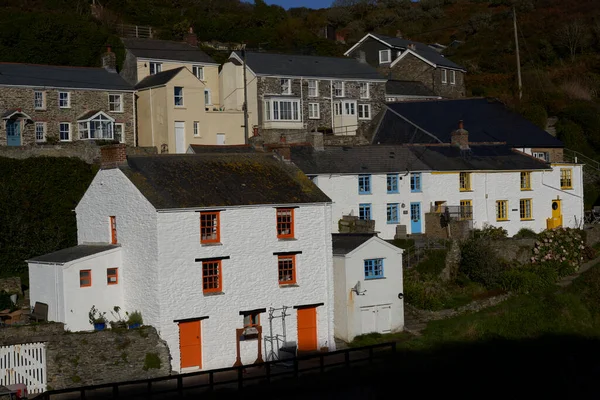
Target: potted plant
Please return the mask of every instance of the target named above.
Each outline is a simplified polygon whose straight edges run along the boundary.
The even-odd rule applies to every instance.
[[[128,317],[127,322],[129,329],[134,329],[138,328],[143,324],[143,320],[142,315],[140,311],[134,311],[131,313],[126,313],[127,317]]]
[[[121,308],[118,306],[114,306],[112,311],[111,311],[114,321],[110,321],[111,330],[112,329],[120,328],[124,329],[127,328],[127,321],[121,317],[120,312]]]
[[[95,306],[96,305],[93,305],[90,310],[88,315],[89,317],[89,322],[93,325],[95,330],[98,331],[104,330],[106,326],[107,321],[105,316],[106,312],[99,312]]]

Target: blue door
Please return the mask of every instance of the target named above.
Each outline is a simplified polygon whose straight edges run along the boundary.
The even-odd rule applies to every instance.
[[[20,121],[16,120],[6,120],[7,140],[7,146],[21,146],[21,142]]]
[[[421,232],[421,207],[419,202],[414,202],[416,203],[410,203],[410,207],[411,229],[411,234],[420,234]]]

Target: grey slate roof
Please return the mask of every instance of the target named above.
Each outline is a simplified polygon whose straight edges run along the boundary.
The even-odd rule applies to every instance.
[[[457,64],[446,58],[438,52],[425,44],[401,38],[392,37],[376,34],[370,34],[393,46],[400,49],[407,49],[410,44],[415,46],[416,50],[413,50],[422,57],[439,66],[462,70],[466,70],[465,68]]]
[[[0,63],[0,86],[6,85],[19,86],[47,87],[81,89],[93,89],[123,91],[133,91],[134,88],[122,78],[119,74],[109,72],[103,68],[73,67],[42,65],[11,63]]]
[[[451,143],[451,132],[457,129],[459,120],[463,120],[465,129],[469,132],[469,142],[489,143],[494,142],[503,142],[515,148],[556,147],[564,147],[562,142],[520,115],[510,110],[497,100],[480,98],[452,100],[431,100],[389,103],[388,107],[424,130],[434,135],[444,143]],[[396,144],[435,143],[434,139],[387,109],[374,135],[372,143],[377,144]]]
[[[328,57],[264,53],[246,52],[246,63],[253,72],[260,75],[314,77],[336,78],[343,79],[384,80],[386,79],[378,73],[376,69],[367,64],[362,63],[355,59],[346,57]],[[237,56],[242,58],[241,52],[236,51]]]
[[[349,253],[373,237],[377,237],[376,233],[334,233],[332,235],[332,239],[333,255],[344,255]]]
[[[221,145],[197,145],[193,144],[189,146],[195,154],[210,153],[257,153],[256,149],[250,145],[229,145],[225,146]]]
[[[136,89],[143,89],[153,87],[161,86],[166,84],[172,79],[181,71],[186,68],[184,67],[177,68],[165,71],[152,75],[148,76],[141,81],[137,84],[135,86]]]
[[[127,50],[137,57],[152,59],[180,61],[217,64],[214,60],[204,52],[198,48],[191,45],[185,42],[181,42],[151,39],[129,38],[121,38]]]
[[[123,172],[156,209],[220,207],[259,204],[289,204],[330,202],[331,200],[294,165],[277,160],[270,154],[255,154],[185,154],[149,156],[128,156],[127,165],[120,167]]]
[[[421,82],[417,81],[410,81],[388,80],[386,83],[386,95],[418,96],[436,98],[440,97],[428,88]]]
[[[27,262],[47,263],[52,264],[58,264],[62,265],[69,262],[120,247],[119,245],[105,244],[101,244],[95,245],[90,244],[86,245],[80,245],[60,250],[40,256],[29,259]]]

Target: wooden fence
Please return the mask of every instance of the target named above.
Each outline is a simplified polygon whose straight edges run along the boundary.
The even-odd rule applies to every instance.
[[[32,394],[41,393],[46,390],[46,351],[44,343],[30,343],[0,347],[0,385],[24,384],[27,386],[28,392]]]

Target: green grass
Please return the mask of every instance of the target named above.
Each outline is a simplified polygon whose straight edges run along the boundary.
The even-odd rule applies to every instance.
[[[349,342],[349,347],[360,347],[373,345],[381,343],[396,342],[404,341],[408,340],[413,336],[405,332],[401,332],[385,334],[375,333],[364,334],[357,336],[354,339],[350,344]]]
[[[413,247],[415,242],[414,239],[394,239],[392,240],[388,240],[388,242],[399,248],[406,249]]]

